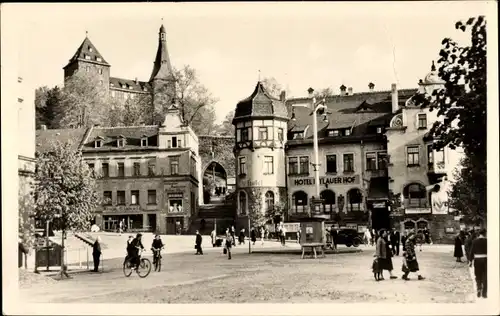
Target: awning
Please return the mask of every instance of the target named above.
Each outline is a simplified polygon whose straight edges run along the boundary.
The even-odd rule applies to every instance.
[[[367,198],[367,200],[386,200],[388,199],[389,191],[389,181],[388,177],[379,177],[377,178],[372,178],[370,182],[369,192]]]

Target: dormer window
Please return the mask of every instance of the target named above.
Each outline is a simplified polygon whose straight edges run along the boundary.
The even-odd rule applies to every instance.
[[[100,57],[96,57],[96,61],[101,62],[102,60],[102,58]]]
[[[121,88],[125,88],[125,84],[120,84]]]
[[[128,84],[128,88],[131,90],[133,90],[133,87],[129,85]]]
[[[292,139],[300,139],[304,138],[304,134],[303,132],[299,132],[297,133],[293,133],[293,135]]]
[[[148,145],[148,138],[144,136],[141,138],[141,147],[147,147]]]
[[[145,87],[144,86],[143,91],[147,92],[147,88]]]
[[[89,46],[88,48],[89,52],[93,52],[93,48]]]
[[[329,130],[328,132],[328,136],[335,136],[333,137],[339,136],[339,131],[337,130]]]
[[[110,83],[110,86],[113,87],[114,87],[114,83]]]
[[[98,140],[95,140],[94,144],[95,148],[101,148],[102,146],[102,140],[100,139],[96,139]]]
[[[351,135],[351,130],[350,129],[346,129],[345,132],[345,136],[347,136]]]
[[[117,147],[124,147],[126,142],[125,136],[124,138],[121,134],[119,138],[117,141]]]

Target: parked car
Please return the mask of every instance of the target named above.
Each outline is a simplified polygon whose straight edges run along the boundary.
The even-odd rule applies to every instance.
[[[337,240],[337,244],[344,244],[348,247],[355,246],[353,247],[358,247],[362,242],[362,238],[358,232],[354,229],[340,229],[342,230],[338,230]]]

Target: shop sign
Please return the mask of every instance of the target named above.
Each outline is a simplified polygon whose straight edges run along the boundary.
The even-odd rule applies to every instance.
[[[409,208],[405,209],[405,214],[430,214],[431,212],[431,208]]]
[[[354,175],[354,176],[332,177],[320,177],[319,181],[321,186],[322,185],[335,185],[339,184],[346,185],[355,184],[359,184],[359,175]],[[310,186],[315,185],[315,179],[313,178],[294,178],[291,183],[295,186]]]
[[[451,234],[455,232],[455,229],[452,227],[446,227],[445,230],[445,232]]]
[[[286,223],[282,225],[286,230],[287,232],[291,233],[296,232],[300,230],[300,223]]]
[[[358,226],[357,224],[350,223],[346,223],[346,225],[345,225],[347,229],[352,229],[357,230]]]
[[[373,203],[373,208],[386,208],[386,203],[384,202],[376,202],[378,203]]]
[[[183,193],[168,193],[168,197],[169,199],[178,198],[182,199],[183,197]]]
[[[104,206],[104,210],[106,211],[117,212],[138,212],[142,211],[139,205],[132,205],[128,206]]]

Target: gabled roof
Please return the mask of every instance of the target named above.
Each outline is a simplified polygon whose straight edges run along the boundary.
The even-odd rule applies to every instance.
[[[345,137],[359,138],[370,133],[369,126],[373,126],[388,125],[392,115],[392,98],[391,91],[378,91],[374,92],[359,93],[346,96],[337,95],[326,98],[326,102],[328,114],[328,123],[321,120],[322,115],[318,115],[318,130],[321,137],[327,137],[326,129],[340,129],[354,127],[350,136]],[[304,106],[293,106],[293,111],[295,114],[295,121],[290,120],[288,124],[289,132],[312,125],[311,108]],[[399,105],[404,106],[406,100],[416,93],[417,89],[403,89],[398,91]],[[291,105],[298,104],[303,104],[307,101],[306,97],[287,100],[287,104]],[[312,128],[308,128],[304,139],[312,138]],[[370,111],[359,111],[360,106],[365,107],[369,105]],[[290,143],[296,142],[296,139]]]
[[[150,78],[150,82],[156,79],[169,80],[173,80],[175,79],[171,64],[169,55],[167,47],[166,36],[162,39],[161,35],[165,33],[165,27],[162,25],[160,28],[159,36],[159,40],[157,52],[156,57],[154,63],[154,67]]]
[[[65,68],[72,63],[77,60],[84,60],[84,61],[97,63],[103,65],[110,66],[96,48],[87,36],[82,43],[68,63],[64,68]]]
[[[53,144],[57,142],[66,143],[70,143],[72,148],[76,150],[80,148],[88,130],[88,128],[79,128],[75,129],[56,129],[40,130],[36,130],[36,151],[41,153],[42,152],[46,152],[51,150]]]
[[[286,119],[288,115],[286,107],[284,102],[277,99],[270,95],[265,89],[262,82],[258,81],[252,95],[237,103],[233,124],[238,118],[245,117],[245,118],[252,117],[280,117]]]
[[[135,80],[119,78],[114,77],[110,77],[109,81],[110,83],[110,89],[114,90],[117,89],[122,89],[127,90],[133,92],[149,92],[152,90],[151,86],[148,82],[138,81],[136,82]],[[146,91],[143,90],[146,89]]]
[[[141,139],[145,137],[152,139],[148,142],[148,146],[157,146],[157,141],[155,136],[157,136],[159,127],[157,126],[131,126],[129,127],[94,127],[83,145],[83,150],[100,150],[107,151],[111,148],[117,148],[116,143],[118,139],[123,138],[127,140],[125,146],[119,149],[136,148],[141,148]],[[98,148],[94,148],[94,143],[96,139],[102,139],[103,141],[102,147]]]

